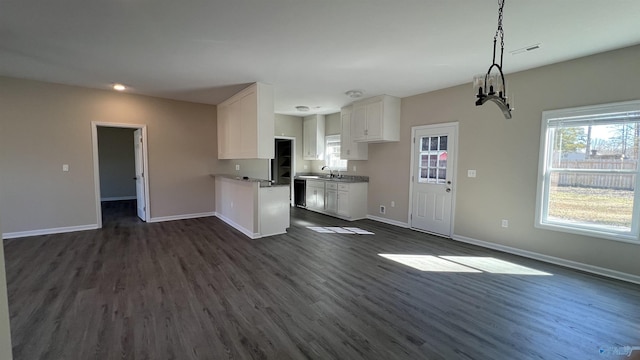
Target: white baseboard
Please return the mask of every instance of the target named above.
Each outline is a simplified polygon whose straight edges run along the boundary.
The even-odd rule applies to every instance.
[[[385,218],[372,215],[367,215],[366,218],[372,220],[400,227],[405,228],[409,228],[409,224],[407,223]]]
[[[88,225],[74,226],[68,227],[64,227],[45,229],[34,230],[18,232],[4,233],[2,234],[2,238],[5,239],[20,238],[24,237],[45,235],[54,234],[73,232],[78,231],[93,230],[98,229],[98,224],[90,224]]]
[[[148,222],[150,223],[170,221],[181,220],[191,219],[205,217],[209,217],[216,216],[216,212],[207,212],[203,213],[188,214],[158,217],[154,217],[150,218]]]
[[[236,223],[230,219],[220,214],[216,214],[217,217],[224,222],[237,230],[241,232],[248,237],[252,239],[257,239],[261,237],[263,237],[258,233],[254,233],[251,231]]]
[[[625,281],[633,283],[640,284],[640,276],[634,275],[596,266],[573,261],[529,251],[507,246],[484,241],[454,234],[451,238],[454,240],[492,249],[525,257],[569,268],[583,271],[607,277]]]
[[[121,197],[109,197],[101,198],[102,203],[103,202],[108,201],[112,201],[131,200],[135,200],[138,198],[135,196],[123,196]]]

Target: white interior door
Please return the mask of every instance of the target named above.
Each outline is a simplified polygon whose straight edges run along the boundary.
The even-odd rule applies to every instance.
[[[137,210],[137,215],[141,220],[146,221],[145,181],[144,167],[143,144],[142,129],[136,129],[134,133],[135,161],[135,176],[136,188]]]
[[[457,124],[447,124],[421,127],[413,129],[414,141],[412,159],[412,193],[410,227],[450,237],[452,233],[452,210],[454,189],[453,184],[453,178],[455,166],[455,152],[457,140]]]

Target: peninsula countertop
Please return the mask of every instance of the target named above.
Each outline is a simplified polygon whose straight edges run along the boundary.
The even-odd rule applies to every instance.
[[[228,174],[211,174],[212,177],[216,177],[225,178],[238,181],[255,183],[259,183],[259,187],[289,187],[289,184],[273,184],[270,180],[254,178],[237,176],[232,175]]]

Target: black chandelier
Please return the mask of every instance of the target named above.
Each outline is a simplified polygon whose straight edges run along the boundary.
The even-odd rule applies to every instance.
[[[489,68],[485,75],[475,76],[473,83],[474,89],[477,93],[476,107],[482,105],[488,101],[496,103],[503,113],[506,119],[512,118],[511,111],[512,109],[508,101],[504,76],[502,69],[504,46],[504,33],[502,24],[504,4],[505,0],[498,0],[499,11],[498,12],[498,27],[494,37],[493,52],[493,63]],[[500,64],[496,63],[496,51],[498,36],[500,39]],[[498,69],[492,73],[493,68]]]

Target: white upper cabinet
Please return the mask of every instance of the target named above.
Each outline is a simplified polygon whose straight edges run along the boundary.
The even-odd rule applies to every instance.
[[[352,106],[348,106],[341,109],[341,139],[340,158],[346,160],[368,160],[368,144],[361,142],[355,142],[352,136],[351,130],[352,122],[353,110]]]
[[[401,99],[386,95],[382,95],[377,97],[361,100],[353,103],[353,109],[351,121],[351,136],[354,142],[380,142],[399,141],[400,115]]]
[[[217,106],[218,152],[218,159],[269,159],[274,158],[274,148],[273,144],[274,134],[274,99],[272,86],[260,83],[254,83]]]
[[[325,115],[312,115],[304,118],[303,121],[303,160],[324,160],[325,130]]]

